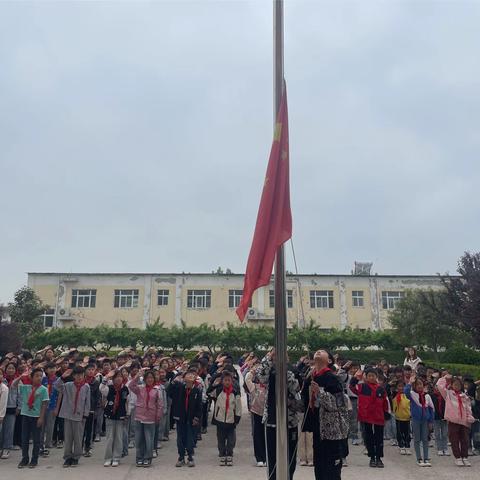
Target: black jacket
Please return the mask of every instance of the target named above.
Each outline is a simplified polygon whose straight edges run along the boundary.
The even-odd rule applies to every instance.
[[[121,420],[125,418],[127,414],[127,400],[129,393],[129,389],[125,386],[121,387],[120,400],[117,410],[114,415],[113,410],[115,396],[115,389],[113,385],[109,385],[109,389],[108,394],[106,399],[106,403],[104,411],[105,417],[112,420]]]
[[[186,385],[181,382],[172,382],[168,389],[168,395],[172,400],[172,415],[174,419],[178,421],[191,423],[194,418],[200,419],[202,411],[202,390],[194,386],[191,390],[188,399],[188,411],[186,408]]]

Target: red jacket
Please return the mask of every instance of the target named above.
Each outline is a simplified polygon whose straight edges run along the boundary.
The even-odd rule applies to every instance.
[[[367,383],[358,383],[358,379],[354,377],[350,383],[350,390],[358,396],[358,421],[377,425],[385,425],[385,412],[388,412],[388,401],[386,391],[384,387],[377,384]]]

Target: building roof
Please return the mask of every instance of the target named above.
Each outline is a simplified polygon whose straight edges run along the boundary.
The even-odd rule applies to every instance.
[[[27,275],[38,275],[83,276],[112,276],[116,275],[133,276],[142,276],[146,275],[161,276],[214,276],[237,277],[243,277],[244,274],[235,273],[223,274],[199,272],[201,273],[181,272],[174,273],[164,272],[86,272],[27,272]],[[347,273],[337,274],[332,274],[302,273],[297,274],[287,274],[288,277],[356,277],[363,278],[363,277],[376,278],[440,278],[440,274],[428,274],[424,275],[418,274],[409,275],[399,274],[390,274],[356,275]],[[450,275],[453,277],[457,277],[460,275]]]

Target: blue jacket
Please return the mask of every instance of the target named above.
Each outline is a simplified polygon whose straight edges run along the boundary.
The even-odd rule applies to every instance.
[[[50,389],[48,387],[48,379],[45,375],[42,379],[42,385],[44,385],[47,389],[51,390],[49,393],[50,397],[49,398],[49,403],[47,409],[47,411],[51,411],[55,410],[58,396],[58,391],[54,388],[54,384],[52,384],[52,388]]]
[[[425,394],[425,407],[423,409],[420,401],[420,397],[418,393],[412,390],[412,386],[409,384],[404,387],[404,393],[410,401],[410,407],[412,420],[422,422],[422,421],[433,422],[434,418],[434,407],[433,402],[429,394]]]

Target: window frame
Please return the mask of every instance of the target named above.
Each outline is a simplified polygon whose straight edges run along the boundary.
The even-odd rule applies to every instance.
[[[79,309],[84,308],[96,308],[96,299],[97,289],[72,289],[71,308]],[[88,305],[84,304],[86,303],[85,299],[88,299]],[[81,306],[79,300],[81,300],[82,305]],[[79,292],[89,292],[87,293],[81,293]]]
[[[157,306],[163,307],[168,306],[169,302],[169,298],[170,290],[168,289],[157,289]]]
[[[310,290],[310,309],[335,309],[334,294],[334,290]]]
[[[206,310],[211,308],[211,289],[188,289],[187,292],[187,309],[200,310]],[[203,301],[199,302],[200,298]]]
[[[390,290],[386,291],[382,291],[381,293],[382,309],[387,310],[394,310],[396,307],[396,303],[404,298],[405,294],[403,291],[397,290]]]
[[[286,301],[287,309],[292,308],[293,308],[293,289],[287,289],[286,292]],[[275,307],[275,296],[274,289],[269,289],[269,308],[274,309]]]
[[[127,309],[134,308],[138,308],[139,304],[139,289],[114,289],[114,308],[122,308]],[[122,303],[126,303],[123,306]],[[130,292],[132,293],[125,293]],[[127,304],[130,303],[130,305]]]
[[[55,309],[50,308],[45,310],[44,311],[40,316],[41,319],[42,317],[42,321],[44,328],[53,328],[55,325],[55,317],[56,317],[55,313]],[[46,318],[51,318],[51,325],[47,325],[46,322]]]
[[[363,308],[365,305],[365,301],[364,303],[365,298],[364,294],[364,290],[352,290],[352,307],[357,308]],[[358,302],[360,304],[355,304]]]

